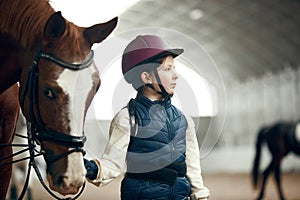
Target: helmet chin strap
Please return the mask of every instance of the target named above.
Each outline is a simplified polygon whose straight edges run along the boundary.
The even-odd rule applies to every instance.
[[[150,88],[156,92],[157,93],[161,95],[164,100],[170,99],[173,95],[168,93],[165,89],[161,82],[160,78],[158,74],[157,69],[154,69],[153,71],[159,87],[161,91],[157,91],[153,85],[151,84],[146,84],[146,86]]]

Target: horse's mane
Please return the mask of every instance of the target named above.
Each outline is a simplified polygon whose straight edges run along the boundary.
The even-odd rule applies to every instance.
[[[48,0],[1,0],[0,5],[1,9],[0,16],[0,33],[7,35],[21,43],[22,47],[32,48],[34,47],[36,40],[39,40],[41,38],[45,24],[48,19],[53,12],[54,14],[54,9],[50,5]]]

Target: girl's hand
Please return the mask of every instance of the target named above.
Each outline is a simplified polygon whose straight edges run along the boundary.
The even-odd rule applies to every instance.
[[[98,171],[98,167],[96,163],[94,162],[96,161],[90,160],[90,161],[84,158],[84,165],[87,171],[86,177],[91,180],[93,180],[97,178]]]

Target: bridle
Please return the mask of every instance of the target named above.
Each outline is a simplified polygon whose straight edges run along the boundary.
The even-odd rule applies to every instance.
[[[6,165],[24,160],[29,158],[29,165],[27,175],[23,189],[20,195],[19,199],[23,199],[28,185],[31,167],[33,167],[40,181],[43,186],[53,197],[57,199],[61,199],[52,192],[45,183],[43,179],[35,161],[35,157],[39,156],[43,154],[43,152],[39,152],[36,148],[36,144],[41,144],[42,141],[46,141],[54,143],[71,149],[71,150],[51,158],[45,158],[47,165],[49,165],[64,157],[65,157],[72,153],[77,152],[81,152],[85,154],[83,147],[86,140],[86,136],[72,136],[65,133],[45,129],[43,121],[41,115],[39,107],[38,94],[38,88],[39,70],[38,63],[40,59],[44,59],[54,63],[60,67],[72,70],[77,71],[84,69],[90,66],[93,62],[94,54],[92,50],[87,57],[83,62],[79,64],[75,64],[69,63],[49,53],[46,53],[39,50],[36,54],[35,58],[31,67],[29,70],[25,84],[24,89],[21,94],[20,99],[20,103],[23,107],[26,95],[28,95],[29,103],[29,121],[27,121],[27,133],[28,145],[23,145],[28,147],[28,148],[10,156],[2,159],[1,161],[9,158],[28,150],[30,155],[29,157],[17,160],[10,163],[1,164],[0,167]],[[71,198],[64,198],[64,200],[72,200],[76,199],[80,196],[83,191],[85,186],[85,181],[81,190],[75,197]],[[24,146],[22,145],[16,145],[6,145],[9,146]]]
[[[36,55],[32,65],[28,73],[24,88],[20,98],[20,103],[23,107],[26,94],[28,94],[29,104],[29,115],[31,126],[31,133],[36,141],[46,141],[54,143],[70,148],[74,149],[62,157],[74,152],[83,151],[82,147],[83,147],[86,140],[86,136],[72,136],[65,133],[58,132],[53,130],[46,130],[42,119],[39,107],[38,94],[38,84],[39,72],[38,63],[40,59],[44,59],[52,62],[56,64],[61,67],[69,69],[78,71],[84,69],[88,67],[92,64],[93,60],[93,52],[92,50],[83,63],[77,64],[68,63],[61,59],[51,54],[38,51]],[[47,160],[47,164],[54,162],[62,156],[58,156],[58,158],[48,161]]]

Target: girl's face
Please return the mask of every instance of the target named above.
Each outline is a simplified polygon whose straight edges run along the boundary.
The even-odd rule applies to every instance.
[[[170,95],[174,94],[174,91],[176,86],[176,82],[178,78],[178,75],[176,71],[175,72],[174,58],[170,55],[171,56],[167,56],[163,61],[163,62],[157,69],[161,82],[165,89]],[[154,75],[153,78],[155,79]],[[156,81],[157,80],[153,81],[156,82]],[[161,90],[158,88],[157,88],[157,89]]]

